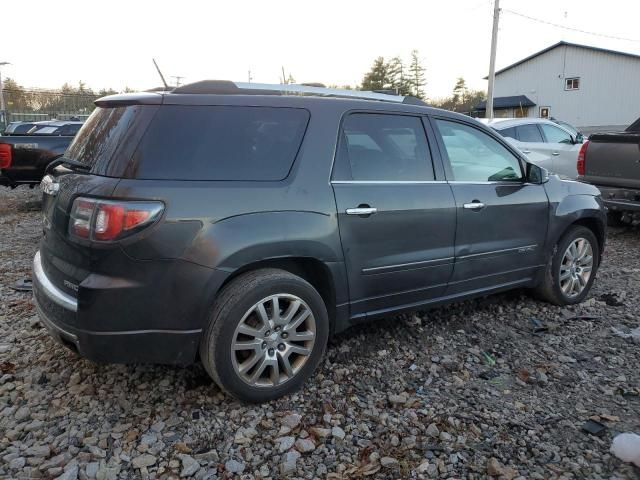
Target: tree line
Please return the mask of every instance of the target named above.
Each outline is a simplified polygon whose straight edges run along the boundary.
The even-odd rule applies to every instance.
[[[356,89],[371,91],[392,91],[400,95],[411,95],[427,101],[426,88],[427,84],[426,77],[426,69],[422,63],[417,50],[413,50],[410,55],[410,61],[406,64],[400,56],[396,56],[388,60],[381,56],[375,59],[369,71],[365,73],[362,82]],[[474,107],[486,99],[486,91],[467,88],[465,78],[459,77],[456,82],[450,95],[440,98],[431,98],[428,103],[439,108],[466,113],[471,113]],[[342,88],[353,88],[348,85]]]
[[[61,112],[90,113],[93,109],[95,100],[103,96],[118,93],[112,89],[102,89],[95,91],[87,86],[84,82],[80,81],[77,86],[73,86],[68,83],[63,84],[59,89],[40,89],[26,88],[17,83],[14,79],[8,78],[3,81],[3,91],[6,108],[8,112]],[[127,88],[125,91],[134,91]]]

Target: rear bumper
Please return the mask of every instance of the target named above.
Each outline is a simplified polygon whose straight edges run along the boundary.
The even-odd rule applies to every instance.
[[[605,186],[594,185],[600,190],[604,205],[610,210],[615,211],[640,212],[640,190],[634,189]]]
[[[157,363],[179,365],[186,365],[195,361],[202,329],[184,330],[137,330],[115,331],[94,331],[78,328],[78,303],[76,299],[56,287],[47,276],[42,267],[40,252],[36,252],[33,264],[33,290],[36,307],[41,320],[55,341],[93,361],[112,363]]]

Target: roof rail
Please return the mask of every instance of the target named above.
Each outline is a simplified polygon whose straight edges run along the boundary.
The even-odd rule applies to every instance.
[[[207,80],[185,85],[174,89],[171,93],[180,94],[221,94],[260,95],[308,95],[332,97],[361,99],[421,105],[426,105],[416,98],[408,96],[407,97],[384,93],[343,89],[336,89],[314,86],[307,84],[268,84],[226,81],[222,80]]]

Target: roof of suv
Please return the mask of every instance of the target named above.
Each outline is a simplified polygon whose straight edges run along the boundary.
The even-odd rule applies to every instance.
[[[94,102],[98,107],[110,107],[134,105],[242,105],[302,108],[318,108],[328,104],[339,110],[374,110],[420,114],[436,114],[440,116],[472,122],[477,120],[466,115],[429,106],[423,101],[413,97],[406,97],[384,93],[326,88],[306,85],[295,85],[240,83],[224,81],[203,81],[170,90],[117,94],[100,98]]]

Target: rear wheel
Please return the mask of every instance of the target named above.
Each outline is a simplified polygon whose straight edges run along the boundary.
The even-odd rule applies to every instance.
[[[297,390],[313,372],[319,363],[326,347],[329,328],[328,315],[322,298],[312,286],[303,279],[288,272],[274,269],[264,269],[242,275],[231,282],[221,293],[216,300],[208,326],[201,339],[200,354],[204,367],[221,388],[239,399],[252,402],[268,401]]]
[[[598,242],[592,231],[585,227],[579,226],[573,226],[565,233],[556,245],[552,256],[547,265],[543,282],[536,289],[539,296],[553,304],[560,305],[570,305],[582,302],[588,294],[596,275],[600,256]]]

